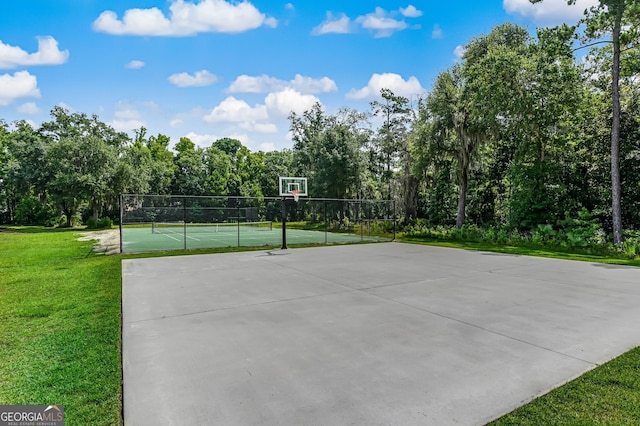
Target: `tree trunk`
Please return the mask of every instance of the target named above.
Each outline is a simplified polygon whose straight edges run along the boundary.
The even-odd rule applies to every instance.
[[[410,152],[408,146],[405,146],[403,154],[404,160],[403,196],[404,200],[404,217],[405,223],[417,217],[417,193],[418,181],[411,173],[411,167],[412,161]]]
[[[63,208],[63,210],[66,220],[66,225],[67,227],[71,227],[72,226],[72,222],[73,212],[66,208]]]
[[[459,178],[459,191],[458,208],[456,220],[456,225],[458,229],[462,227],[466,218],[466,198],[468,187],[469,171],[471,159],[471,155],[475,145],[478,144],[479,138],[477,135],[469,135],[464,128],[460,127],[457,132],[461,140],[462,146],[459,152],[460,157],[459,160],[460,173]]]
[[[459,230],[462,227],[465,221],[466,201],[466,197],[468,185],[468,172],[465,168],[461,173],[459,184],[459,189],[458,208],[456,220],[456,226]]]
[[[470,160],[469,143],[465,141],[465,146],[461,152],[462,156],[460,160],[459,191],[458,206],[456,221],[456,225],[458,229],[462,227],[465,221],[466,215],[466,198],[468,187],[468,180]]]
[[[417,197],[418,181],[413,175],[408,175],[405,180],[404,202],[405,214],[405,222],[408,222],[409,220],[417,218]]]
[[[620,36],[623,7],[620,7],[616,14],[613,30],[613,49],[612,90],[612,107],[613,115],[612,120],[611,143],[611,168],[612,202],[613,240],[616,245],[622,243],[621,193],[619,154],[620,146],[620,100],[619,83],[620,61]]]
[[[92,198],[92,204],[93,216],[92,214],[93,219],[97,222],[99,218],[99,210],[98,205],[99,205],[95,198]]]

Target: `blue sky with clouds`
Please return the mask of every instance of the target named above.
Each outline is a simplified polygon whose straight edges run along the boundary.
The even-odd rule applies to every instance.
[[[457,55],[470,38],[490,31],[493,26],[510,20],[534,31],[536,26],[575,23],[586,7],[599,3],[595,0],[578,0],[577,6],[568,7],[565,0],[548,0],[533,6],[526,0],[470,0],[444,1],[428,0],[328,1],[122,0],[27,0],[3,2],[0,17],[0,118],[8,122],[25,118],[36,126],[49,118],[49,110],[58,104],[76,112],[95,114],[118,130],[130,132],[144,125],[151,134],[166,133],[175,144],[181,136],[187,136],[202,147],[221,137],[236,137],[253,151],[291,148],[287,117],[290,111],[302,112],[319,101],[329,114],[344,106],[366,111],[383,86],[409,98],[428,92],[436,75],[454,63]]]

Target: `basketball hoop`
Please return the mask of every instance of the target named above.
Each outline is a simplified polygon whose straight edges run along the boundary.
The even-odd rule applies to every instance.
[[[301,191],[298,189],[294,189],[296,190],[292,190],[291,193],[293,196],[295,202],[298,202],[299,198],[299,195]]]

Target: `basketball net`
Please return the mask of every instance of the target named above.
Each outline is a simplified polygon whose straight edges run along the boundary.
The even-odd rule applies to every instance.
[[[299,198],[299,193],[302,191],[298,190],[291,190],[291,195],[292,193],[295,202],[298,202]]]

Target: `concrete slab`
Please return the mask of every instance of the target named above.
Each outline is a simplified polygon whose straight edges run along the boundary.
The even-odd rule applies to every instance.
[[[129,260],[123,261],[123,324],[124,412],[126,425],[283,425],[366,425],[483,424],[640,343],[637,325],[640,320],[640,269],[538,258],[502,255],[395,243],[301,249],[270,253],[256,252]]]

